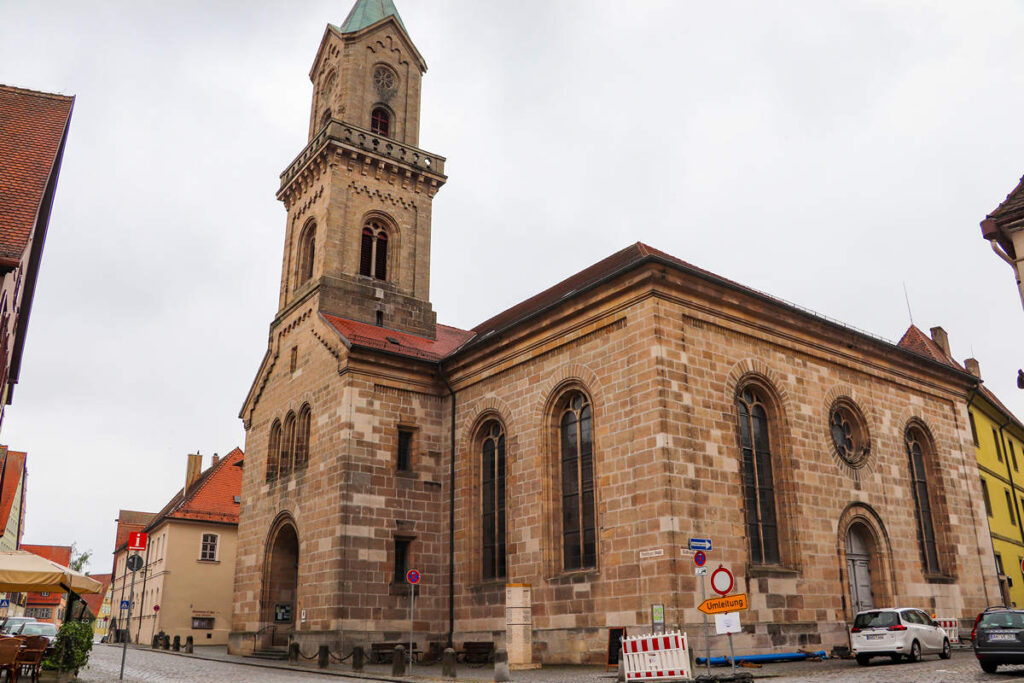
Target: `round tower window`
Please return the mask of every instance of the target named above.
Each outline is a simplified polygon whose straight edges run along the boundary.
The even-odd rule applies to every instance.
[[[380,65],[375,68],[373,75],[373,83],[379,94],[386,99],[393,95],[396,92],[397,78],[396,74],[387,66]]]
[[[870,451],[870,443],[865,423],[859,412],[852,406],[843,401],[834,405],[830,412],[829,427],[833,445],[838,456],[852,467],[859,467],[863,465]]]

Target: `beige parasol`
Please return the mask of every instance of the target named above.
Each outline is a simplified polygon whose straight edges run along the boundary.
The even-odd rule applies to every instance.
[[[21,592],[53,592],[100,593],[102,584],[83,574],[24,550],[0,551],[0,591]]]

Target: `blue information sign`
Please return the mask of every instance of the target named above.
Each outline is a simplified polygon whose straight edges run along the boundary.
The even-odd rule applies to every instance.
[[[129,608],[129,601],[127,600],[121,600],[120,603],[120,609],[123,610],[128,610]]]
[[[689,550],[693,550],[712,551],[712,543],[710,538],[690,538],[688,546]]]

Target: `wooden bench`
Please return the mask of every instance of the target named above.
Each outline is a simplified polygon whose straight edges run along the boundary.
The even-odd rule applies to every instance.
[[[371,644],[371,650],[369,654],[369,659],[371,663],[378,664],[387,664],[393,662],[394,650],[396,646],[401,645],[408,648],[410,643],[404,642],[380,642]],[[412,646],[414,659],[418,662],[422,653],[417,647],[417,643],[413,641]]]
[[[495,649],[494,643],[490,641],[483,642],[479,641],[468,641],[463,643],[461,650],[457,653],[459,658],[466,663],[471,663],[486,664],[492,662]]]

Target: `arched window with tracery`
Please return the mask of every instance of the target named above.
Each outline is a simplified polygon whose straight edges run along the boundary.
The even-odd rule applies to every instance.
[[[918,531],[919,545],[925,572],[937,574],[940,570],[937,549],[936,537],[929,489],[926,459],[934,455],[927,438],[919,427],[913,425],[906,430],[905,437],[906,448],[909,460]]]
[[[572,391],[561,403],[562,408],[558,417],[560,450],[560,466],[563,550],[563,569],[571,570],[597,566],[597,562],[592,409],[588,397],[579,391]]]
[[[314,222],[309,222],[302,231],[299,241],[299,248],[298,267],[296,281],[296,287],[300,286],[312,278],[313,274],[315,255],[316,226]]]
[[[391,114],[385,107],[375,107],[371,114],[371,131],[378,134],[386,137],[390,137],[391,131]]]
[[[276,480],[278,474],[280,458],[281,430],[281,423],[276,419],[272,424],[269,437],[266,470],[266,481],[269,482]]]
[[[295,439],[295,428],[296,418],[294,412],[289,412],[285,418],[282,433],[280,455],[280,476],[286,476],[291,473],[293,467],[293,463]]]
[[[769,414],[760,395],[750,386],[742,390],[736,400],[741,446],[744,501],[747,534],[749,539],[751,563],[775,564],[780,562],[779,542],[772,461]]]
[[[360,262],[360,274],[366,276],[381,280],[387,280],[388,235],[381,221],[371,220],[364,226],[361,237]]]
[[[324,128],[332,119],[332,111],[328,107],[323,113],[320,120],[320,129]]]
[[[311,410],[309,404],[304,404],[299,413],[296,426],[294,457],[294,468],[297,470],[305,467],[308,464],[310,436]]]
[[[506,436],[502,426],[497,420],[491,420],[485,424],[482,430],[481,455],[482,573],[484,579],[495,579],[505,577],[507,573],[506,546]]]

